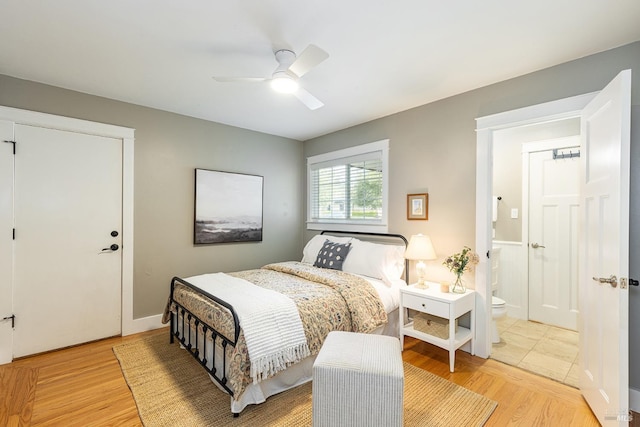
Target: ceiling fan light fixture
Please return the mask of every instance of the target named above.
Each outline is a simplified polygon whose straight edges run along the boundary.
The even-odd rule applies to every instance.
[[[297,91],[299,87],[298,83],[295,79],[290,76],[285,74],[286,75],[282,75],[276,76],[271,80],[271,87],[277,92],[282,93],[289,94],[293,93]]]
[[[214,80],[224,83],[229,82],[269,82],[274,91],[281,93],[293,95],[295,97],[310,110],[315,110],[324,106],[322,102],[310,93],[303,87],[299,86],[299,79],[313,68],[325,60],[329,57],[328,53],[314,45],[310,44],[298,57],[292,50],[286,49],[281,49],[274,52],[275,58],[278,66],[270,77],[235,77],[213,76]]]

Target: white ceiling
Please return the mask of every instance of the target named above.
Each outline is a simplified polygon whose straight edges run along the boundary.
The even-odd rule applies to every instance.
[[[401,0],[302,1],[298,0],[60,0],[54,1],[0,0],[0,73],[11,76],[299,140],[305,140],[523,74],[640,40],[640,0],[538,0],[525,2],[509,0]],[[286,47],[299,53],[312,43],[327,51],[330,57],[303,77],[302,86],[326,104],[312,112],[293,96],[274,93],[267,84],[217,83],[211,76],[270,76],[277,65],[272,51]]]

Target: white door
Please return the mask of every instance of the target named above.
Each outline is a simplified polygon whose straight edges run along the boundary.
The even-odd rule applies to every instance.
[[[571,157],[573,153],[579,153],[579,146],[569,148],[557,148],[555,158],[552,150],[529,153],[529,319],[543,323],[573,330],[578,330],[578,230],[579,208],[579,157]],[[578,136],[571,138],[579,145]]]
[[[16,152],[15,161],[15,262],[14,301],[15,325],[12,355],[18,357],[120,334],[121,329],[121,249],[111,245],[121,245],[122,219],[122,140],[23,125],[15,125]]]
[[[579,274],[580,296],[580,390],[602,425],[628,425],[629,398],[628,391],[629,362],[628,325],[628,289],[625,285],[628,275],[629,217],[629,174],[631,70],[622,71],[583,111],[581,131],[583,142],[581,188],[581,223],[580,234],[581,246]]]
[[[12,358],[12,317],[13,312],[12,295],[13,263],[13,144],[5,141],[13,141],[13,122],[0,121],[0,364],[11,362]]]

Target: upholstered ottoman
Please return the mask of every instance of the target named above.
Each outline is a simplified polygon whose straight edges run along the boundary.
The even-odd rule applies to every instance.
[[[365,426],[369,427],[376,426],[386,427],[403,425],[403,399],[404,373],[399,339],[387,336],[344,332],[331,332],[326,339],[313,365],[312,399],[313,403],[313,427]]]

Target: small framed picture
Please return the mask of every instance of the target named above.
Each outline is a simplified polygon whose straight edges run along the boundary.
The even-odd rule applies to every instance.
[[[428,193],[423,193],[419,194],[407,194],[407,220],[428,220]]]

